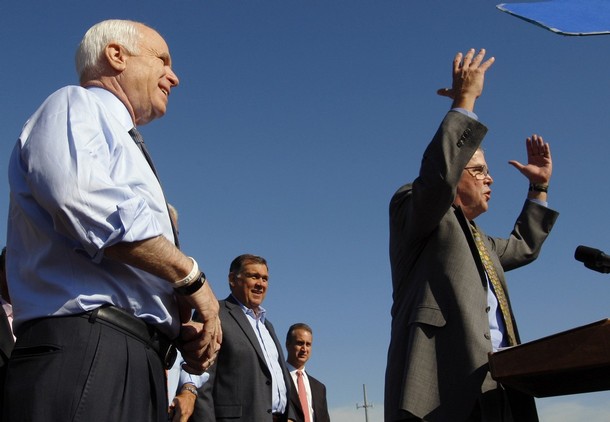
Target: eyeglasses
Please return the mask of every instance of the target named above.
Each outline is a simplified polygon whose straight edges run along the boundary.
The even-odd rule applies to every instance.
[[[483,180],[487,177],[488,177],[490,173],[488,167],[485,165],[479,165],[481,166],[476,166],[466,167],[464,168],[470,175],[471,176],[478,180]]]

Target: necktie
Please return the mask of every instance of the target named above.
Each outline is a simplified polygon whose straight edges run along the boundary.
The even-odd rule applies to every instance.
[[[303,409],[304,419],[305,422],[311,422],[311,418],[309,412],[309,405],[307,399],[307,395],[303,379],[303,374],[301,370],[297,370],[297,387],[299,399],[302,409]]]
[[[508,340],[508,344],[512,346],[517,344],[515,332],[510,312],[510,308],[508,302],[505,291],[499,279],[494,266],[491,260],[487,249],[476,227],[472,226],[471,227],[474,239],[480,256],[488,277],[494,290],[505,324]]]
[[[128,131],[129,134],[132,138],[141,151],[156,177],[160,184],[160,181],[157,172],[151,157],[144,142],[143,138],[137,129],[134,127]],[[178,233],[174,223],[170,217],[170,221],[174,238],[174,242],[176,247],[180,248],[178,237]],[[169,212],[169,207],[168,210],[168,214],[171,215]]]
[[[143,138],[137,129],[134,127],[128,132],[134,141],[141,151],[156,177],[159,179],[157,172],[151,157],[144,142]]]

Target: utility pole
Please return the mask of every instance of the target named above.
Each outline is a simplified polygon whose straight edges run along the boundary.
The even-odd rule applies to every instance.
[[[365,422],[369,422],[368,415],[368,408],[371,407],[372,409],[373,405],[368,403],[367,401],[366,388],[365,384],[363,384],[363,390],[364,400],[364,404],[361,406],[357,404],[356,407],[358,408],[356,409],[363,408],[365,409]]]

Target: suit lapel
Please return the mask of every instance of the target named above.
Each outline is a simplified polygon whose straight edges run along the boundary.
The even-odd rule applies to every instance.
[[[497,254],[491,244],[488,237],[480,227],[476,226],[477,229],[481,236],[481,238],[486,247],[499,279],[505,290],[506,290],[506,286],[503,268],[500,262]]]
[[[315,422],[316,418],[316,416],[318,413],[318,409],[316,408],[316,404],[320,402],[319,393],[315,379],[308,374],[309,386],[310,386],[312,402],[313,412],[313,421]]]
[[[297,412],[297,414],[303,417],[303,410],[299,400],[297,388],[291,375],[290,378],[290,399],[293,405]]]
[[[268,371],[266,360],[256,334],[251,326],[247,316],[244,313],[240,305],[234,301],[233,297],[229,296],[225,301],[229,314],[236,322],[240,328],[244,333],[255,350],[264,367]]]
[[[7,359],[10,355],[14,345],[14,341],[11,328],[9,322],[8,318],[0,302],[0,351]],[[0,361],[0,366],[2,366],[1,363]]]
[[[506,298],[516,337],[516,341],[520,344],[520,338],[517,327],[505,279],[504,272],[498,257],[491,245],[486,234],[481,230],[479,226],[476,226],[487,249],[488,249],[490,257],[495,268],[499,280],[503,287]],[[470,224],[459,207],[455,207],[455,214],[463,229],[481,277],[481,280],[486,291],[488,289],[487,278],[484,267],[474,241],[474,238],[469,226]]]
[[[478,270],[481,282],[482,287],[487,291],[487,280],[483,263],[481,259],[473,237],[469,222],[464,215],[460,207],[454,205],[454,213],[463,231],[469,246],[470,252],[474,260]]]

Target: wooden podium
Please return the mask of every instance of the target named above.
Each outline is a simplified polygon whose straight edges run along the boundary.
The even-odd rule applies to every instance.
[[[536,397],[547,397],[610,390],[610,319],[605,319],[593,323],[489,354],[489,364],[492,377],[503,384]]]

